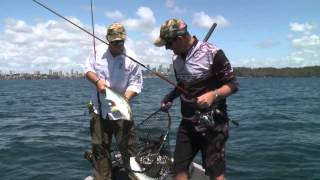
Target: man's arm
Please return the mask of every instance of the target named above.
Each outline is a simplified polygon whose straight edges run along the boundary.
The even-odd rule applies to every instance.
[[[143,86],[143,82],[142,73],[140,66],[138,64],[134,64],[133,69],[132,67],[131,72],[129,76],[129,83],[128,87],[123,95],[129,101],[135,96],[139,94],[140,93]]]
[[[236,88],[234,84],[233,83],[229,83],[227,84],[226,84],[217,89],[213,90],[203,94],[197,98],[197,102],[199,107],[202,108],[206,108],[211,106],[212,104],[220,99],[223,99],[229,96],[234,93]]]
[[[229,62],[229,61],[225,55],[222,50],[219,50],[214,57],[214,61],[213,70],[216,75],[217,78],[220,83],[224,85],[216,89],[203,94],[197,98],[197,102],[199,106],[199,107],[204,108],[210,107],[213,103],[220,99],[223,99],[229,96],[234,93],[238,90],[238,84],[232,68]]]
[[[129,101],[135,96],[139,93],[136,93],[136,92],[129,90],[128,90],[124,93],[124,97]]]
[[[90,71],[89,70],[86,74],[87,79],[96,86],[98,91],[103,93],[105,90],[109,83],[105,80],[104,79],[100,79],[95,72]]]
[[[180,92],[178,95],[178,91],[177,88],[175,88],[171,91],[161,100],[160,107],[162,110],[163,111],[168,111],[171,107],[174,99],[180,95]]]
[[[96,86],[98,91],[101,92],[105,91],[105,88],[109,86],[109,85],[110,84],[103,79],[99,79],[101,78],[97,75],[95,67],[96,59],[94,53],[94,51],[92,51],[87,58],[85,62],[84,68],[84,72],[86,76],[86,77],[90,82]]]

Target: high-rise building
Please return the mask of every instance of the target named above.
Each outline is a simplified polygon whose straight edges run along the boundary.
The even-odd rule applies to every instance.
[[[34,71],[33,74],[38,76],[39,74],[40,76],[40,71]]]
[[[170,64],[169,68],[169,72],[167,73],[171,74],[174,74],[174,71],[173,64]]]
[[[163,72],[163,68],[161,63],[158,68],[158,72],[161,73]]]

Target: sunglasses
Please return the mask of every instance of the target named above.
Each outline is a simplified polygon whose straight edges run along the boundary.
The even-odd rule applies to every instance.
[[[177,37],[174,37],[176,38],[169,40],[171,41],[166,41],[165,47],[167,48],[165,49],[170,49],[171,48],[173,43],[176,41]]]
[[[111,41],[110,44],[116,46],[120,46],[124,45],[124,41],[122,40],[118,40],[114,41]]]

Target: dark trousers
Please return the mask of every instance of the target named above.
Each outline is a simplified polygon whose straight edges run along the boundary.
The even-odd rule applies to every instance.
[[[111,160],[110,149],[112,142],[112,136],[114,135],[118,148],[121,153],[124,164],[127,168],[129,165],[129,161],[131,156],[135,156],[136,152],[136,136],[133,130],[134,129],[134,125],[133,121],[123,120],[111,120],[101,119],[99,115],[94,114],[90,122],[90,128],[91,138],[93,157],[94,157],[93,162],[95,173],[95,180],[112,180],[112,171]],[[136,179],[132,172],[128,172],[128,177],[132,180]]]
[[[207,130],[206,135],[196,131],[194,127],[199,124],[197,122],[195,123],[189,120],[182,120],[178,129],[176,142],[176,146],[174,155],[174,159],[173,174],[177,174],[181,172],[188,172],[189,166],[198,152],[201,151],[202,157],[202,164],[206,174],[212,177],[217,177],[225,173],[226,166],[225,157],[225,144],[229,136],[228,123],[221,123]]]

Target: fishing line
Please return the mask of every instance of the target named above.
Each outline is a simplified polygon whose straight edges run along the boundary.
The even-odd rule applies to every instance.
[[[181,91],[183,94],[188,95],[188,92],[184,89],[164,76],[158,73],[153,71],[149,68],[143,64],[131,57],[124,53],[121,54],[123,55],[141,66],[147,70],[161,79],[167,82]],[[44,8],[48,10],[54,14],[70,23],[75,26],[81,30],[85,32],[94,38],[107,45],[109,45],[109,43],[105,41],[91,33],[87,30],[76,24],[70,20],[66,18],[60,14],[53,10],[41,3],[36,0],[31,0],[33,1]]]

